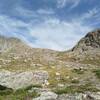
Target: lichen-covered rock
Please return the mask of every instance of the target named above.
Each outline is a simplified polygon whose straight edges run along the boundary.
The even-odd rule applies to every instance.
[[[87,95],[91,97],[89,98],[93,98],[93,100],[100,100],[100,92],[96,92],[98,93],[90,93]]]
[[[69,94],[63,94],[59,96],[58,96],[57,100],[100,100],[100,93],[98,92],[96,93],[83,93],[85,94],[81,93]]]
[[[16,89],[31,85],[32,84],[41,84],[45,83],[45,80],[47,80],[49,76],[47,72],[46,71],[42,71],[41,69],[41,71],[37,71],[31,72],[32,71],[18,72],[13,72],[2,70],[4,71],[0,71],[0,84],[6,86],[10,88]]]
[[[57,98],[57,94],[56,94],[52,92],[42,92],[40,96],[40,97],[32,99],[35,100],[56,100]]]
[[[45,83],[46,81],[47,79],[48,81],[49,75],[47,71],[35,71],[33,74],[34,79],[35,81],[40,83],[41,84]]]
[[[83,94],[62,94],[64,95],[60,95],[57,100],[83,100]]]
[[[81,39],[78,43],[72,50],[72,51],[79,50],[85,51],[90,49],[90,47],[95,48],[100,48],[100,29],[92,32],[89,32],[85,37]]]

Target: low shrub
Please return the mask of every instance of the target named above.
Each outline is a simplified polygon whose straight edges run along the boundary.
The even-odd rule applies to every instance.
[[[1,87],[0,94],[0,100],[25,100],[27,98],[31,98],[31,99],[35,97],[37,97],[41,94],[39,94],[34,90],[30,92],[28,91],[30,90],[34,87],[36,87],[40,88],[42,86],[38,85],[31,85],[25,88],[22,88],[15,91],[9,88],[3,87]]]
[[[39,84],[34,84],[36,85],[31,85],[25,88],[25,90],[31,90],[33,88],[41,88],[43,87]]]
[[[98,78],[100,79],[100,69],[97,69],[93,71],[97,77]]]

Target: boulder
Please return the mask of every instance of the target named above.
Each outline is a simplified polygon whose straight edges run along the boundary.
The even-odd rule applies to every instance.
[[[32,99],[35,100],[56,100],[57,98],[57,94],[56,94],[52,92],[42,92],[40,96],[40,97]]]
[[[12,72],[4,70],[3,70],[1,71],[0,72],[0,84],[6,86],[10,88],[16,89],[21,88],[34,84],[34,85],[37,84],[43,84],[47,81],[45,80],[48,80],[49,77],[48,72],[44,71],[40,70],[42,71],[33,71],[35,72],[30,71],[20,72],[21,71],[16,72]]]

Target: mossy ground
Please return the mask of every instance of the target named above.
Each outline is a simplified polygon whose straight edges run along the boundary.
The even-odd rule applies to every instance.
[[[35,87],[35,88],[39,88],[42,86],[38,85],[31,85],[25,88],[19,89],[15,91],[11,89],[6,89],[2,91],[1,89],[0,92],[0,100],[25,100],[26,98],[31,99],[39,96],[41,94],[38,93],[34,90],[30,92],[28,91]]]
[[[100,79],[100,69],[94,69],[93,71],[98,79]]]
[[[76,86],[74,85],[61,88],[56,88],[54,91],[55,93],[60,95],[60,94],[73,93],[83,93],[87,91],[92,92],[96,92],[100,91],[100,90],[94,87],[93,85],[89,84],[84,84],[86,85],[82,85]]]
[[[87,69],[82,69],[78,68],[80,69],[71,68],[69,64],[69,67],[66,67],[66,66],[62,64],[62,65],[58,67],[56,63],[55,62],[52,64],[48,66],[47,64],[41,64],[44,65],[40,67],[38,66],[30,66],[30,63],[32,63],[32,61],[25,62],[24,60],[26,59],[20,59],[22,60],[18,59],[20,60],[13,60],[6,66],[3,65],[0,69],[2,70],[3,69],[11,71],[33,71],[33,72],[37,70],[40,70],[47,71],[49,75],[49,80],[48,78],[49,85],[45,86],[47,88],[51,88],[49,89],[54,90],[54,92],[58,94],[69,93],[82,92],[86,91],[90,91],[94,92],[99,91],[98,88],[95,87],[95,83],[96,81],[98,85],[100,82],[98,79],[100,79],[100,69],[94,66],[96,65],[94,64],[93,63],[94,67],[94,68],[87,67]],[[25,98],[33,98],[39,95],[36,91],[34,91],[30,93],[27,91],[29,90],[33,87],[37,87],[37,86],[30,86],[24,89],[20,89],[16,91],[9,91],[10,90],[5,91],[1,91],[0,94],[0,100],[23,100]],[[91,79],[95,78],[94,79],[96,80],[92,81],[92,85],[89,86],[87,83],[87,82],[91,82]],[[87,63],[85,64],[90,64],[92,62],[93,64],[92,60],[91,62],[86,60]],[[57,86],[60,84],[62,84],[65,86],[61,87]],[[40,62],[38,58],[36,62]],[[40,86],[39,85],[38,88],[43,88]],[[96,63],[99,64],[98,60]],[[2,63],[1,61],[0,63]],[[84,82],[84,86],[83,84]],[[7,93],[9,92],[9,94]]]

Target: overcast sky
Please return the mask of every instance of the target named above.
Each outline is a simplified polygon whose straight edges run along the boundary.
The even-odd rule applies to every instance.
[[[100,0],[0,0],[0,33],[1,35],[12,36],[17,37],[21,39],[30,45],[36,48],[46,48],[56,50],[66,50],[71,48],[88,32],[97,28],[99,28],[100,24]]]

